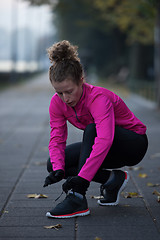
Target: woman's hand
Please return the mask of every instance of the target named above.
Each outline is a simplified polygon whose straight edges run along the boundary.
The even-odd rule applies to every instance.
[[[48,186],[49,185],[53,184],[60,181],[64,178],[64,171],[60,169],[61,170],[55,170],[57,171],[50,172],[50,174],[46,177],[45,182],[43,186],[44,187]]]
[[[86,191],[90,184],[90,182],[85,179],[80,177],[81,176],[75,176],[67,178],[66,182],[62,185],[62,188],[65,193],[66,193],[70,190],[72,189],[73,191],[78,192],[84,194],[85,194]]]

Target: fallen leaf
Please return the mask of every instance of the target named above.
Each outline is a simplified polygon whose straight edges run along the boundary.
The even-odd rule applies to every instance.
[[[143,168],[139,166],[140,167],[131,167],[128,169],[136,171],[140,170],[144,169]]]
[[[159,192],[155,190],[154,190],[153,194],[159,196],[160,196],[160,192]]]
[[[140,173],[138,176],[141,178],[146,178],[147,176],[148,175],[144,173]]]
[[[57,230],[60,230],[58,229],[63,227],[62,226],[61,224],[55,224],[57,225],[45,226],[43,227],[46,229],[53,229],[53,228]]]
[[[46,162],[35,162],[36,167],[37,166],[41,166],[46,165]]]
[[[43,194],[37,194],[39,195],[35,196],[36,200],[38,198],[48,198],[48,196]]]
[[[95,240],[101,240],[101,238],[97,237],[95,237]]]
[[[28,194],[27,197],[29,198],[33,198],[37,199],[42,198],[48,198],[48,196],[43,194]]]
[[[160,157],[160,153],[156,153],[152,155],[151,156],[152,159]]]
[[[5,210],[4,209],[3,213],[9,213],[9,211]]]
[[[157,196],[157,200],[159,204],[160,202],[160,192],[159,192],[155,190],[154,190],[153,194]]]
[[[76,223],[75,226],[75,231],[79,230],[78,229],[78,223]]]
[[[105,197],[101,196],[91,196],[92,199],[98,199],[96,200],[100,199],[103,199]]]
[[[150,187],[156,187],[160,186],[160,184],[154,184],[149,182],[148,184],[147,182],[147,186]]]
[[[27,197],[30,198],[35,198],[36,195],[37,197],[37,194],[28,194]]]
[[[141,196],[136,192],[125,192],[127,193],[122,192],[121,194],[122,194],[124,198],[140,198],[143,196]]]

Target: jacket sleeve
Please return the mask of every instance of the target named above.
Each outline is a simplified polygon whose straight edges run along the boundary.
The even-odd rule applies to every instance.
[[[100,94],[91,102],[90,107],[90,111],[93,118],[96,126],[97,136],[95,139],[90,156],[86,160],[86,161],[78,175],[83,178],[84,178],[89,181],[91,181],[95,175],[99,168],[103,162],[113,142],[114,137],[115,125],[114,111],[112,102],[105,96]]]
[[[66,120],[63,114],[59,105],[55,99],[54,96],[51,101],[49,109],[50,119],[50,128],[51,126],[49,147],[50,160],[52,164],[53,171],[61,169],[64,170],[65,168],[65,151],[67,135],[67,125]]]

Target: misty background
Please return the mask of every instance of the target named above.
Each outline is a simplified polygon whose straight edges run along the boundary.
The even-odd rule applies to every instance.
[[[79,46],[79,53],[86,75],[91,82],[96,84],[97,79],[100,82],[125,85],[132,91],[146,98],[156,102],[160,108],[160,2],[157,0],[137,0],[133,1],[127,0],[122,1],[114,0],[76,0],[6,0],[0,2],[0,82],[1,86],[11,83],[15,83],[21,79],[27,79],[29,75],[40,73],[48,70],[50,63],[45,49],[55,42],[66,39]]]
[[[32,6],[29,2],[20,0],[6,0],[0,2],[0,73],[8,73],[14,70],[14,71],[18,73],[29,72],[33,72],[41,70],[46,70],[48,67],[48,59],[46,55],[46,48],[54,41],[55,29],[53,23],[53,16],[50,8],[48,5],[36,6]],[[0,80],[3,81],[3,79]]]

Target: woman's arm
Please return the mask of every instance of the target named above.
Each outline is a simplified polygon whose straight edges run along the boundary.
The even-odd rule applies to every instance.
[[[95,140],[94,144],[92,148],[92,151],[89,157],[78,175],[83,178],[84,178],[90,182],[95,175],[107,155],[110,148],[113,142],[114,137],[115,125],[115,121],[113,105],[112,103],[106,96],[102,95],[98,95],[90,104],[89,108],[90,108],[91,115],[93,116],[96,126],[97,136]]]
[[[49,147],[50,160],[52,164],[52,167],[54,171],[61,169],[64,171],[65,165],[65,152],[67,136],[67,127],[66,120],[62,112],[61,113],[61,108],[55,98],[54,96],[51,101],[49,109],[50,119],[50,128],[51,126]]]

